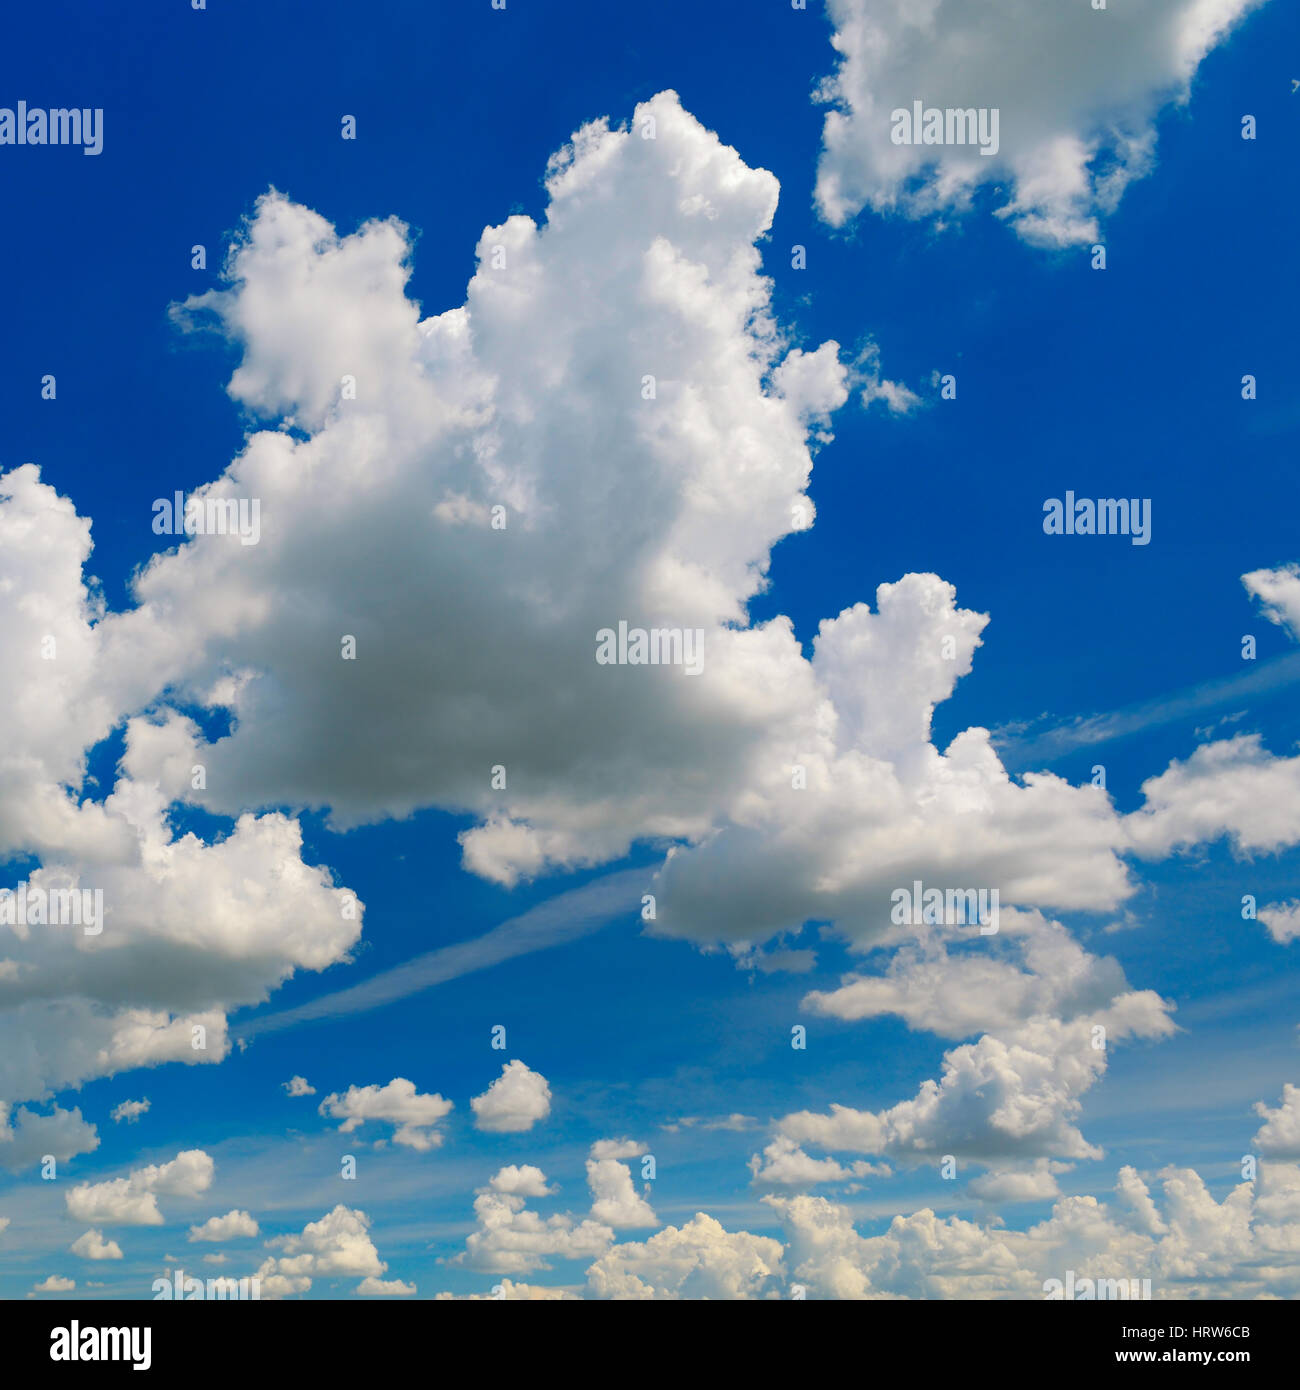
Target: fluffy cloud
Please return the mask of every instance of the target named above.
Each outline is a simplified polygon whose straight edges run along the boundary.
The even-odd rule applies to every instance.
[[[435,1295],[435,1301],[485,1301],[489,1299],[503,1301],[580,1301],[578,1295],[566,1289],[520,1283],[504,1278],[494,1286],[494,1292],[490,1294],[455,1295],[449,1292],[441,1292]]]
[[[361,1297],[411,1297],[417,1293],[417,1286],[413,1283],[408,1283],[401,1280],[382,1280],[369,1275],[357,1286],[356,1293]]]
[[[258,1002],[298,968],[319,969],[344,958],[360,931],[360,909],[343,915],[344,896],[325,871],[302,864],[299,825],[282,815],[241,816],[225,838],[209,843],[192,833],[176,837],[167,821],[168,797],[127,770],[163,736],[149,719],[129,722],[122,773],[106,797],[85,781],[86,752],[160,691],[159,671],[129,639],[115,646],[98,592],[83,574],[90,547],[89,524],[27,465],[0,476],[0,586],[8,596],[0,617],[0,645],[23,662],[24,678],[0,693],[0,721],[8,735],[0,763],[0,853],[39,856],[43,866],[27,876],[32,889],[58,887],[102,893],[102,930],[89,935],[79,926],[0,926],[0,1099],[37,1098],[88,1079],[162,1061],[217,1062],[227,1054],[225,1010]]]
[[[256,1237],[259,1233],[259,1225],[249,1212],[234,1209],[222,1216],[213,1216],[201,1225],[190,1226],[189,1241],[218,1242],[240,1237]]]
[[[1040,1014],[996,1037],[990,1034],[944,1053],[942,1078],[924,1081],[916,1097],[876,1113],[834,1104],[828,1113],[797,1112],[779,1121],[779,1134],[798,1144],[811,1143],[828,1150],[880,1154],[917,1162],[947,1153],[987,1164],[1006,1159],[1098,1159],[1102,1152],[1086,1140],[1075,1124],[1084,1095],[1105,1070],[1108,1045],[1130,1037],[1159,1038],[1173,1032],[1166,1005],[1149,992],[1120,995],[1106,1010],[1067,1021]]]
[[[76,1288],[75,1280],[55,1275],[50,1275],[43,1281],[33,1286],[33,1292],[38,1293],[68,1292]]]
[[[964,212],[981,186],[997,184],[1007,196],[993,211],[1029,242],[1053,246],[1093,242],[1100,236],[1100,218],[1113,211],[1130,182],[1147,174],[1154,161],[1157,115],[1166,104],[1185,104],[1199,63],[1260,0],[1146,0],[1098,11],[1085,4],[1025,4],[1018,0],[993,0],[974,6],[963,0],[828,0],[839,66],[820,94],[833,108],[826,117],[816,199],[823,216],[838,226],[865,206],[918,218]],[[997,149],[985,156],[977,144],[894,143],[892,113],[920,101],[925,107],[997,110]]]
[[[312,1087],[303,1076],[294,1075],[289,1081],[282,1083],[283,1088],[290,1097],[301,1097],[316,1094],[316,1088]]]
[[[1276,1109],[1271,1111],[1262,1101],[1255,1104],[1255,1112],[1266,1121],[1255,1136],[1254,1143],[1261,1153],[1271,1158],[1300,1158],[1300,1087],[1286,1083],[1283,1088],[1282,1104]]]
[[[1294,639],[1300,640],[1300,566],[1293,564],[1271,570],[1261,569],[1242,575],[1242,581],[1248,592],[1261,601],[1265,615],[1273,622],[1284,627]]]
[[[148,1097],[138,1101],[126,1100],[122,1102],[111,1111],[111,1117],[116,1124],[125,1121],[132,1124],[150,1109],[150,1102]]]
[[[681,1227],[668,1226],[643,1243],[627,1242],[614,1246],[588,1269],[588,1287],[592,1297],[604,1299],[745,1299],[780,1296],[784,1254],[780,1241],[743,1232],[729,1233],[712,1217],[700,1212]]]
[[[213,1159],[201,1149],[179,1152],[174,1160],[162,1165],[151,1165],[132,1171],[128,1177],[94,1184],[81,1183],[64,1193],[67,1210],[74,1219],[100,1225],[161,1225],[164,1221],[157,1200],[160,1195],[190,1198],[200,1195],[210,1187],[215,1170]]]
[[[789,1277],[820,1298],[1044,1298],[1046,1281],[1074,1271],[1077,1279],[1150,1279],[1154,1298],[1293,1296],[1300,1284],[1293,1253],[1300,1236],[1300,1170],[1293,1165],[1265,1163],[1254,1183],[1239,1184],[1217,1202],[1194,1170],[1169,1167],[1160,1172],[1164,1209],[1158,1207],[1146,1183],[1131,1166],[1121,1170],[1112,1202],[1088,1196],[1060,1197],[1048,1219],[1024,1231],[936,1216],[930,1209],[895,1217],[883,1235],[863,1238],[854,1228],[849,1213],[819,1197],[765,1198],[784,1219]]]
[[[588,1291],[593,1297],[636,1299],[789,1297],[797,1284],[813,1299],[1043,1299],[1070,1270],[1081,1280],[1150,1280],[1152,1298],[1251,1298],[1266,1294],[1295,1297],[1300,1285],[1294,1254],[1300,1246],[1300,1165],[1264,1162],[1253,1182],[1239,1183],[1217,1201],[1194,1170],[1169,1167],[1159,1172],[1160,1201],[1136,1169],[1123,1167],[1108,1201],[1085,1195],[1058,1197],[1048,1218],[1024,1230],[937,1215],[929,1208],[894,1217],[882,1233],[865,1237],[855,1228],[850,1211],[821,1197],[804,1194],[762,1198],[782,1220],[785,1241],[725,1229],[703,1212],[680,1229],[669,1226],[644,1242],[615,1244],[588,1268]],[[987,1180],[1001,1200],[1038,1200],[1055,1195],[1051,1165],[1036,1162]]]
[[[18,1108],[11,1124],[8,1104],[0,1101],[0,1165],[15,1171],[41,1161],[45,1154],[52,1154],[58,1162],[98,1149],[99,1141],[96,1126],[83,1120],[80,1108],[65,1110],[55,1104],[47,1116],[22,1107]]]
[[[265,522],[258,546],[199,536],[149,565],[136,586],[141,608],[113,625],[113,641],[143,655],[197,703],[221,704],[237,716],[233,732],[210,747],[180,718],[158,726],[132,766],[188,800],[191,763],[208,766],[203,805],[230,812],[251,804],[326,805],[341,825],[439,804],[473,812],[481,823],[463,837],[467,865],[500,881],[619,856],[637,836],[702,834],[712,820],[718,780],[740,787],[761,735],[811,693],[789,622],[743,628],[746,601],[761,590],[772,544],[811,523],[810,451],[853,378],[832,345],[792,350],[775,325],[755,243],[770,226],[779,188],[771,174],[750,168],[665,93],[636,109],[632,132],[593,122],[550,162],[545,226],[519,215],[484,231],[465,305],[422,321],[404,291],[409,241],[397,223],[372,223],[343,238],[318,216],[275,195],[263,199],[229,266],[229,288],[190,301],[181,321],[216,323],[243,351],[229,391],[244,406],[307,433],[257,432],[218,485],[222,495],[259,497]],[[678,667],[597,665],[596,633],[618,623],[704,630],[705,675],[689,678]],[[483,768],[508,767],[508,792],[492,789]],[[343,635],[357,638],[356,661],[339,660]],[[343,376],[356,378],[356,400],[341,398]],[[183,613],[187,642],[178,644],[172,625]],[[653,117],[656,139],[637,133]]]
[[[475,1116],[476,1127],[483,1131],[502,1133],[527,1131],[550,1114],[551,1093],[545,1077],[531,1070],[521,1061],[513,1060],[503,1066],[502,1073],[482,1095],[472,1098],[470,1103]]]
[[[554,1190],[547,1186],[545,1176],[541,1169],[533,1165],[515,1165],[511,1164],[501,1168],[490,1180],[489,1185],[492,1190],[499,1193],[516,1195],[524,1197],[541,1197],[552,1195]]]
[[[526,1207],[526,1197],[546,1194],[545,1176],[530,1164],[521,1169],[513,1167],[501,1170],[487,1187],[480,1189],[474,1203],[477,1229],[468,1236],[465,1249],[450,1262],[489,1272],[523,1274],[549,1268],[549,1257],[569,1259],[594,1256],[604,1250],[614,1238],[613,1228],[587,1218],[579,1222],[567,1214],[555,1214],[546,1219]]]
[[[591,1215],[594,1220],[617,1230],[657,1226],[658,1219],[650,1205],[635,1189],[630,1167],[619,1159],[635,1157],[644,1152],[644,1146],[625,1140],[602,1140],[594,1142],[586,1167],[587,1180],[593,1196]]]
[[[747,789],[729,808],[728,823],[701,844],[672,850],[656,880],[658,899],[655,931],[704,941],[749,941],[799,929],[808,919],[829,921],[857,947],[898,941],[914,934],[891,924],[891,894],[914,883],[999,890],[1002,904],[1092,910],[1112,909],[1133,890],[1120,855],[1128,838],[1103,789],[1074,786],[1051,774],[1029,773],[1018,783],[1004,769],[984,728],[965,729],[942,752],[930,742],[933,711],[970,669],[987,617],[958,607],[953,587],[934,575],[913,574],[878,588],[876,612],[861,603],[821,623],[806,677],[813,687],[802,719],[772,731],[767,759]]]
[[[398,1077],[386,1085],[351,1086],[345,1094],[330,1093],[319,1105],[319,1114],[344,1119],[339,1131],[350,1133],[367,1121],[384,1121],[396,1126],[392,1141],[423,1153],[441,1145],[444,1135],[435,1127],[453,1109],[453,1103],[438,1094],[420,1094],[411,1081]]]
[[[316,1278],[356,1277],[377,1281],[387,1270],[369,1234],[370,1220],[366,1213],[340,1204],[318,1221],[307,1224],[299,1235],[286,1235],[272,1240],[267,1244],[286,1253],[266,1259],[258,1270],[263,1298],[277,1298],[308,1291]]]
[[[855,1022],[891,1014],[902,1018],[910,1028],[954,1039],[1018,1026],[1043,1013],[1065,1020],[1102,1012],[1131,990],[1121,967],[1113,957],[1095,957],[1078,944],[1060,923],[1047,920],[1039,913],[1001,910],[997,936],[972,938],[968,930],[938,924],[921,929],[917,945],[896,950],[883,974],[850,973],[833,991],[810,991],[802,1006],[814,1013]]]
[[[877,1174],[889,1175],[888,1166],[876,1166],[859,1160],[847,1168],[830,1158],[815,1159],[803,1151],[788,1136],[779,1134],[766,1147],[761,1155],[753,1155],[749,1165],[756,1184],[771,1186],[809,1187],[823,1183],[844,1182]]]
[[[116,1241],[105,1239],[101,1230],[91,1228],[70,1245],[71,1252],[89,1260],[122,1259],[124,1254]]]
[[[1173,761],[1166,771],[1142,784],[1146,805],[1124,819],[1135,852],[1144,857],[1156,858],[1203,843],[1226,837],[1238,855],[1276,851],[1300,843],[1300,755],[1290,758],[1273,757],[1262,745],[1258,734],[1246,734],[1199,746],[1186,761]]]
[[[1266,904],[1258,910],[1258,919],[1264,923],[1273,939],[1280,944],[1286,944],[1300,938],[1300,900],[1292,900],[1285,903]]]

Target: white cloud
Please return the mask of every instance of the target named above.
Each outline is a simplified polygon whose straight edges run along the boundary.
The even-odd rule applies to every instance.
[[[994,211],[1028,242],[1055,246],[1094,242],[1129,184],[1154,167],[1157,116],[1168,104],[1184,105],[1201,61],[1260,0],[1142,0],[1097,10],[1084,3],[1026,4],[1013,0],[828,0],[839,67],[823,85],[822,97],[833,105],[826,118],[816,198],[822,215],[838,226],[864,207],[941,220],[966,211],[981,188],[994,185],[1001,199]],[[976,144],[894,143],[892,113],[920,101],[925,108],[997,111],[997,143],[986,156]]]
[[[316,1088],[312,1087],[303,1076],[294,1075],[289,1081],[282,1083],[283,1088],[290,1097],[301,1097],[316,1094]]]
[[[80,1108],[65,1110],[54,1104],[47,1116],[20,1106],[14,1116],[14,1123],[9,1123],[9,1105],[0,1101],[0,1164],[14,1172],[41,1161],[46,1154],[51,1154],[60,1162],[97,1149],[100,1142],[96,1127],[83,1120]]]
[[[476,1127],[483,1131],[501,1133],[527,1131],[550,1114],[551,1092],[545,1077],[531,1070],[522,1061],[512,1060],[503,1066],[502,1073],[483,1094],[473,1098],[470,1103],[475,1116]]]
[[[259,1233],[258,1222],[246,1211],[233,1209],[225,1215],[211,1217],[204,1224],[190,1226],[189,1241],[219,1242],[240,1237],[256,1237]]]
[[[1290,564],[1273,570],[1261,569],[1242,575],[1242,581],[1250,594],[1261,601],[1265,616],[1271,621],[1284,627],[1294,639],[1300,640],[1300,565]]]
[[[441,1292],[435,1295],[435,1301],[485,1301],[489,1300],[510,1301],[581,1301],[578,1295],[564,1288],[541,1286],[515,1282],[507,1278],[502,1278],[490,1294],[478,1294],[458,1295],[448,1292]]]
[[[151,1165],[132,1171],[128,1177],[94,1184],[81,1183],[64,1193],[67,1210],[74,1219],[100,1225],[162,1225],[163,1219],[157,1200],[158,1195],[191,1198],[207,1192],[216,1169],[212,1158],[202,1150],[187,1150],[177,1154],[176,1158],[163,1165]]]
[[[122,1259],[124,1254],[116,1241],[105,1239],[101,1230],[91,1228],[70,1245],[71,1252],[89,1260]]]
[[[1284,1084],[1282,1102],[1277,1109],[1271,1110],[1262,1102],[1257,1102],[1254,1107],[1257,1114],[1266,1121],[1255,1136],[1254,1143],[1261,1153],[1271,1158],[1300,1159],[1300,1087]]]
[[[413,1283],[408,1283],[401,1280],[383,1280],[368,1275],[357,1287],[356,1292],[361,1297],[411,1297],[417,1293],[417,1286]]]
[[[286,1235],[267,1242],[271,1248],[283,1250],[285,1254],[268,1258],[258,1269],[263,1298],[277,1298],[308,1291],[316,1278],[359,1277],[378,1280],[387,1270],[369,1234],[370,1218],[362,1211],[339,1204],[318,1221],[307,1224],[299,1235]]]
[[[493,1191],[525,1197],[543,1197],[553,1194],[554,1189],[548,1188],[544,1174],[541,1169],[533,1165],[511,1165],[501,1167],[488,1183]]]
[[[942,1078],[924,1082],[915,1098],[876,1113],[833,1104],[828,1113],[800,1112],[787,1115],[779,1123],[779,1133],[797,1144],[813,1144],[823,1149],[885,1155],[917,1162],[949,1154],[987,1164],[1008,1159],[1058,1158],[1075,1160],[1101,1157],[1101,1151],[1087,1141],[1075,1123],[1082,1109],[1082,1098],[1105,1071],[1109,1046],[1130,1037],[1160,1038],[1174,1031],[1164,1002],[1149,992],[1121,994],[1107,1009],[1066,1021],[1039,1014],[996,1037],[990,1034],[944,1053]]]
[[[594,1157],[587,1160],[586,1166],[587,1180],[593,1196],[591,1215],[593,1220],[617,1230],[657,1226],[660,1222],[650,1205],[636,1190],[628,1164],[611,1157],[601,1158]]]
[[[777,1296],[782,1285],[782,1247],[780,1241],[743,1232],[729,1233],[712,1217],[699,1212],[681,1227],[668,1226],[642,1243],[626,1242],[614,1246],[588,1269],[588,1287],[592,1297],[604,1299],[744,1299]]]
[[[968,930],[940,925],[920,931],[918,945],[895,950],[883,975],[850,973],[836,990],[808,992],[802,1006],[816,1014],[856,1021],[894,1014],[913,1028],[953,1039],[1019,1026],[1044,1013],[1066,1020],[1107,1010],[1111,1003],[1132,990],[1115,958],[1093,956],[1075,941],[1060,923],[1045,919],[1040,913],[1003,910],[999,913],[999,930],[995,937],[972,937]]]
[[[1174,760],[1166,771],[1142,783],[1145,805],[1124,819],[1135,853],[1156,859],[1175,851],[1226,837],[1238,855],[1276,851],[1300,843],[1300,755],[1290,758],[1274,757],[1263,747],[1258,734],[1245,734],[1200,746],[1185,762]]]
[[[213,316],[244,352],[229,390],[240,403],[311,433],[301,441],[276,428],[255,434],[220,486],[261,499],[265,524],[257,547],[200,536],[150,564],[137,586],[142,609],[113,623],[111,635],[201,703],[225,702],[238,717],[232,734],[209,748],[179,719],[140,734],[132,767],[188,800],[191,763],[208,766],[204,805],[232,812],[249,804],[326,804],[341,826],[439,804],[473,811],[480,823],[463,837],[466,865],[505,884],[552,867],[610,861],[641,836],[704,833],[721,790],[737,789],[764,733],[810,693],[789,622],[739,629],[747,600],[762,590],[771,545],[811,522],[810,450],[849,388],[834,344],[791,350],[775,325],[755,243],[770,227],[779,187],[768,172],[752,169],[664,93],[637,109],[634,125],[655,118],[655,140],[594,122],[550,163],[546,224],[518,216],[484,231],[466,304],[422,322],[404,291],[408,241],[397,223],[372,223],[342,239],[317,215],[278,196],[263,199],[232,262],[230,288],[191,302],[181,320]],[[598,667],[595,633],[625,617],[635,623],[705,629],[705,676],[663,667]],[[509,770],[509,792],[493,790],[482,770],[502,762]],[[339,660],[344,630],[358,638],[356,662]],[[343,374],[357,378],[357,400],[338,399]],[[494,505],[506,507],[506,530],[489,526]],[[642,398],[645,376],[656,378],[655,400]],[[704,763],[720,776],[682,778]],[[290,726],[272,712],[287,705],[297,713]],[[571,715],[580,706],[593,722],[580,729]]]
[[[823,1183],[846,1182],[874,1175],[888,1175],[890,1171],[887,1166],[858,1161],[846,1168],[831,1158],[815,1159],[799,1148],[793,1140],[779,1133],[764,1149],[762,1155],[753,1155],[749,1165],[756,1184],[775,1187],[809,1187]]]
[[[586,1218],[580,1222],[563,1213],[544,1218],[526,1207],[526,1197],[545,1194],[545,1175],[528,1164],[521,1170],[513,1167],[501,1170],[488,1186],[479,1190],[474,1203],[477,1227],[466,1240],[466,1248],[449,1262],[485,1271],[518,1275],[549,1268],[548,1258],[582,1258],[599,1254],[615,1238],[612,1228]]]
[[[622,1139],[601,1139],[594,1142],[590,1150],[590,1157],[596,1160],[637,1158],[648,1152],[646,1144],[622,1137]]]
[[[319,1105],[319,1114],[344,1119],[339,1131],[350,1133],[367,1121],[389,1122],[395,1126],[393,1142],[424,1153],[442,1144],[443,1136],[437,1125],[453,1108],[453,1103],[438,1094],[420,1094],[412,1081],[398,1077],[385,1085],[351,1086],[345,1094],[330,1093]]]
[[[33,1286],[33,1292],[38,1293],[67,1292],[73,1290],[76,1286],[75,1281],[61,1276],[50,1275],[43,1281]]]
[[[1300,938],[1300,900],[1291,900],[1284,903],[1274,903],[1265,905],[1258,910],[1258,919],[1264,923],[1273,939],[1280,944],[1286,944]]]
[[[131,1124],[138,1120],[140,1116],[148,1112],[151,1104],[148,1097],[138,1101],[126,1100],[122,1102],[111,1111],[111,1117],[116,1124],[125,1121]]]

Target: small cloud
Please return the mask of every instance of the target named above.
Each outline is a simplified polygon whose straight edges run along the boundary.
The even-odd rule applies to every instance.
[[[288,1081],[281,1084],[283,1088],[290,1097],[302,1097],[316,1094],[316,1089],[309,1084],[305,1078],[299,1075],[295,1075]]]
[[[89,1229],[70,1246],[71,1252],[89,1260],[122,1259],[123,1253],[119,1245],[114,1240],[105,1240],[102,1231],[98,1229]]]
[[[111,1118],[117,1123],[125,1122],[132,1123],[137,1121],[139,1117],[149,1111],[151,1103],[147,1097],[137,1101],[127,1100],[122,1102],[111,1111]]]
[[[68,1292],[76,1288],[75,1280],[55,1275],[50,1275],[43,1281],[34,1286],[32,1293],[59,1293]]]

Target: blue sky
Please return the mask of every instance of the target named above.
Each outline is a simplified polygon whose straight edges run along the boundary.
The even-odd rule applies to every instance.
[[[275,1262],[315,1251],[309,1286],[286,1296],[489,1294],[501,1281],[626,1297],[630,1269],[660,1296],[1022,1296],[1071,1260],[1124,1274],[1142,1260],[1165,1296],[1296,1292],[1288,1262],[1265,1244],[1239,1260],[1222,1234],[1250,1152],[1271,1169],[1253,1223],[1300,1222],[1297,949],[1240,911],[1249,893],[1261,907],[1297,897],[1295,13],[1223,0],[1241,15],[1193,64],[1184,99],[1161,61],[1162,28],[1124,113],[1151,137],[1148,163],[1112,206],[1069,202],[1070,216],[1097,219],[1097,236],[1027,234],[997,209],[1032,197],[1033,121],[1097,139],[1106,59],[1079,55],[1075,104],[1016,87],[1016,59],[975,77],[1003,108],[1005,155],[968,199],[923,211],[920,163],[837,223],[816,196],[826,114],[814,86],[836,69],[831,20],[865,4],[904,74],[916,55],[890,5],[844,0],[830,13],[666,0],[651,12],[596,3],[134,6],[129,18],[56,1],[12,19],[0,65],[0,103],[104,109],[104,152],[2,147],[11,213],[4,226],[1,472],[37,464],[41,483],[91,519],[88,572],[119,619],[156,607],[158,628],[121,624],[69,687],[66,739],[14,701],[0,756],[16,768],[32,750],[73,807],[102,802],[136,721],[195,720],[196,738],[215,749],[239,720],[208,692],[218,671],[267,663],[270,701],[250,707],[214,803],[182,795],[142,753],[131,780],[157,789],[176,840],[190,831],[214,847],[243,811],[298,821],[302,855],[366,905],[360,938],[321,970],[299,964],[262,1004],[204,996],[204,973],[258,958],[256,920],[243,944],[209,935],[156,986],[66,986],[101,1012],[147,1006],[178,1019],[199,999],[227,1014],[236,1045],[219,1065],[88,1060],[13,1067],[0,1101],[77,1110],[98,1140],[43,1182],[38,1155],[0,1177],[0,1294],[149,1297],[151,1281],[178,1263],[204,1275],[291,1279]],[[1064,799],[984,814],[975,839],[900,771],[915,839],[891,850],[875,795],[843,808],[848,887],[828,897],[812,872],[779,894],[786,934],[744,928],[747,874],[756,900],[771,896],[759,871],[820,838],[780,820],[745,821],[771,788],[751,780],[767,753],[719,752],[688,705],[664,716],[575,676],[568,727],[590,732],[543,757],[551,725],[527,723],[527,690],[548,672],[522,665],[509,680],[473,655],[393,658],[394,681],[361,685],[350,717],[292,701],[295,604],[365,594],[361,663],[383,642],[418,644],[426,604],[432,631],[456,630],[452,617],[479,623],[469,643],[513,642],[514,591],[493,587],[495,570],[410,572],[410,604],[385,628],[384,586],[406,586],[403,486],[412,515],[457,445],[394,393],[368,421],[356,496],[398,455],[410,472],[365,506],[354,543],[322,529],[296,493],[266,545],[268,565],[227,603],[224,577],[245,557],[159,573],[151,601],[131,580],[178,539],[151,531],[152,500],[218,480],[257,429],[285,443],[332,432],[328,465],[347,475],[350,426],[292,389],[322,373],[314,312],[375,353],[363,387],[394,361],[381,294],[355,263],[301,299],[282,291],[274,262],[245,261],[244,299],[209,300],[223,333],[187,332],[168,307],[221,288],[225,249],[270,188],[349,237],[371,219],[396,218],[410,230],[406,291],[424,320],[460,308],[483,231],[518,213],[545,224],[547,162],[589,121],[618,128],[673,91],[693,121],[681,147],[729,147],[779,182],[779,203],[757,244],[782,353],[837,343],[847,398],[826,414],[807,489],[817,521],[791,535],[769,527],[735,544],[769,582],[735,596],[753,628],[788,617],[794,638],[756,681],[800,699],[819,623],[866,603],[879,585],[933,573],[956,589],[930,589],[897,621],[919,633],[969,629],[953,608],[990,617],[951,695],[913,698],[910,667],[843,677],[870,692],[862,719],[934,703],[932,742],[939,755],[966,729],[992,730],[992,746],[1011,775],[1051,773],[1077,791],[1104,764],[1106,843],[1090,846],[1096,811]],[[1065,1032],[1114,1002],[1036,1011],[958,974],[969,1031],[942,1034],[889,1010],[857,1020],[809,1006],[849,975],[883,976],[913,944],[888,934],[888,872],[985,861],[1006,906],[1056,922],[1094,960],[1112,956],[1132,992],[1153,991],[1143,1031],[1108,1053],[1104,1071],[1076,1087]],[[590,380],[563,374],[571,337],[598,360],[652,341],[660,300],[592,313],[575,266],[649,256],[628,183],[626,222],[574,196],[572,257],[539,263],[555,279],[520,333],[543,360],[553,335],[557,385],[500,428],[537,467],[561,469]],[[459,838],[496,814],[433,772],[413,791],[421,730],[438,729],[438,661],[471,669],[445,678],[503,744],[536,750],[555,783],[531,782],[514,820],[567,846],[534,871],[477,872]],[[475,1195],[506,1165],[535,1165],[553,1189],[526,1209],[568,1215],[570,1235],[592,1213],[586,1163],[597,1140],[630,1140],[625,1161],[654,1223],[618,1225],[574,1255],[561,1239],[534,1255],[474,1253]],[[702,464],[631,483],[636,456],[594,407],[625,509],[582,532],[600,483],[574,484],[579,530],[567,539],[543,526],[534,594],[564,602],[607,571],[564,568],[574,544],[632,579],[671,486],[727,491]],[[899,1136],[853,1150],[788,1119],[838,1105],[879,1116],[925,1092],[949,1052],[988,1040],[1031,1053],[1042,1029],[1053,1080],[996,1071],[917,1147]],[[561,899],[520,954],[355,1011],[265,1028],[262,1021],[382,975]],[[905,1259],[893,1285],[872,1240],[927,1209],[986,1230],[1043,1231],[1004,1282]],[[391,1117],[341,1134],[326,1097],[404,1079],[453,1105],[428,1148],[394,1143]],[[214,1164],[211,1181],[157,1189],[163,1224],[113,1222],[114,1198],[79,1217],[75,1184],[103,1184],[200,1149]],[[3,839],[5,884],[78,864],[91,885],[107,853],[90,829],[61,848],[13,801]],[[1077,496],[1151,498],[1152,542],[1043,533],[1043,500]],[[13,1055],[61,1051],[57,963],[4,1002]],[[483,1130],[471,1106],[514,1058],[546,1079],[549,1109],[514,1132]],[[1194,786],[1170,786],[1172,832],[1149,829],[1142,785],[1201,748],[1258,735]],[[150,941],[188,928],[176,911],[228,921],[197,889],[147,906],[142,865],[104,944],[135,910]],[[650,1254],[618,1253],[708,1213],[727,1237],[701,1239],[700,1272],[683,1287]],[[4,573],[11,596],[59,569],[67,521],[33,500],[35,534]],[[749,1164],[784,1136],[817,1158],[871,1166],[836,1179],[776,1184]],[[498,376],[490,406],[456,404],[458,386],[419,376],[429,407],[506,416],[508,309],[478,366]],[[302,1235],[339,1207],[363,1215],[375,1257],[336,1258]],[[807,1244],[820,1200],[863,1244],[850,1243],[848,1279]],[[1070,1200],[1090,1195],[1113,1205],[1110,1245],[1071,1245]],[[719,209],[700,257],[741,250],[733,183],[705,188]],[[1165,1229],[1119,1216],[1117,1174],[1132,1168],[1165,1213]],[[725,575],[725,539],[744,501],[716,509],[689,544]],[[1196,1170],[1214,1218],[1180,1227],[1169,1170]],[[783,747],[782,719],[742,697],[719,720]],[[978,1112],[1004,1083],[1009,1107],[1061,1107],[1041,1134]],[[681,192],[671,165],[631,165],[646,187],[647,222]],[[810,970],[762,970],[731,940],[816,953]],[[641,930],[641,892],[677,903],[681,940]],[[190,1242],[189,1227],[235,1210],[259,1228],[226,1241]],[[1079,721],[1134,712],[1095,742],[1034,743]],[[945,961],[1012,949],[1017,933],[951,942]],[[668,790],[645,770],[702,731]],[[262,365],[265,399],[226,390],[240,360]],[[89,1259],[69,1248],[90,1227],[121,1247],[121,1258]],[[332,741],[349,724],[364,732],[358,771]],[[605,797],[654,808],[629,811],[609,847]],[[25,648],[11,650],[11,678],[46,679]],[[862,387],[896,383],[904,401],[864,405]],[[1241,576],[1267,571],[1273,618]],[[456,719],[428,763],[457,760]],[[734,1273],[750,1257],[781,1265],[769,1278]],[[999,1197],[991,1177],[1026,1182],[1023,1199]],[[147,1097],[149,1109],[115,1122],[116,1105]],[[358,138],[340,140],[340,115],[355,114]],[[302,1076],[315,1094],[290,1097],[284,1083]],[[357,1156],[357,1179],[339,1177],[340,1156]],[[207,247],[208,269],[190,269],[190,247]],[[57,377],[57,400],[41,400],[40,377]],[[957,399],[942,400],[937,381],[957,377]],[[807,269],[791,268],[791,246],[806,248]]]

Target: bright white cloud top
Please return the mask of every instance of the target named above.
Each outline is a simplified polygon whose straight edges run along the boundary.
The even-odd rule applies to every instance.
[[[1199,64],[1261,0],[1125,0],[1100,10],[1085,3],[1037,3],[1015,0],[827,0],[839,63],[820,91],[832,108],[826,118],[817,185],[818,209],[833,225],[841,225],[864,208],[942,220],[966,212],[980,188],[993,185],[994,212],[1028,242],[1053,247],[1095,242],[1128,185],[1150,173],[1156,159],[1157,119],[1166,108],[1186,105]],[[948,111],[997,112],[997,141],[949,143],[964,127],[949,130]],[[897,110],[912,114],[915,104],[940,113],[942,132],[933,143],[893,118]]]

